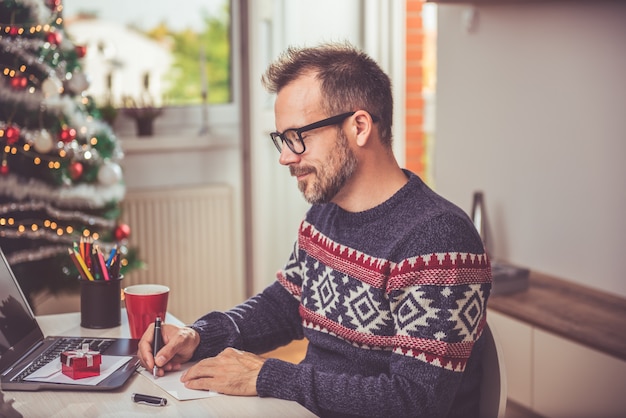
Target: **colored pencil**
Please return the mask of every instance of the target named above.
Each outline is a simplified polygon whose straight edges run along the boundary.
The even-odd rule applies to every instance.
[[[92,281],[95,279],[94,278],[88,268],[80,254],[75,251],[73,251],[74,257],[75,257],[82,268],[88,280]]]

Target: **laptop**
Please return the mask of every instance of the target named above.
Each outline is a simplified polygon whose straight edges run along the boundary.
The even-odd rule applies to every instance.
[[[95,338],[55,336],[50,338],[44,336],[24,295],[3,253],[0,248],[0,389],[4,391],[17,390],[31,391],[44,390],[103,391],[121,387],[135,371],[139,365],[139,360],[136,355],[138,340],[119,338]],[[103,356],[117,356],[106,358],[115,360],[110,370],[115,370],[103,380],[96,384],[81,383],[82,378],[70,382],[36,381],[30,375],[41,371],[50,362],[60,362],[61,351],[82,349],[88,343],[91,350],[99,351]],[[62,378],[58,380],[72,380]]]

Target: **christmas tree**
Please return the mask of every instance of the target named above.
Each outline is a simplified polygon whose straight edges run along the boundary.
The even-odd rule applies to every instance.
[[[1,0],[0,5],[0,245],[27,297],[44,290],[55,292],[78,287],[78,273],[66,250],[80,240],[94,240],[104,252],[111,252],[115,246],[122,257],[122,272],[137,266],[135,252],[125,246],[130,231],[129,226],[119,222],[121,201],[125,191],[120,163],[123,153],[112,129],[103,121],[92,98],[84,93],[89,85],[87,76],[82,72],[80,62],[86,53],[86,47],[74,43],[64,29],[62,0]]]

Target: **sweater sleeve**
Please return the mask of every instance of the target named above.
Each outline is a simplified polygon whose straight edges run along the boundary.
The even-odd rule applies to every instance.
[[[194,361],[217,355],[225,348],[231,347],[259,354],[266,352],[283,345],[295,339],[303,338],[302,326],[298,312],[299,302],[278,283],[274,283],[259,294],[230,310],[226,312],[210,312],[193,323],[191,327],[199,333],[201,342],[192,359]]]

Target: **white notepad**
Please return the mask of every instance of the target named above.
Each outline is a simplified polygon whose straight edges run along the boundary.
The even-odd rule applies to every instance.
[[[102,362],[100,366],[100,374],[96,376],[78,379],[73,379],[62,373],[62,365],[60,360],[52,361],[27,377],[26,380],[32,381],[75,384],[95,386],[133,358],[129,356],[102,356]]]
[[[165,376],[155,378],[150,371],[142,368],[140,374],[151,381],[172,396],[179,400],[188,400],[206,398],[221,395],[218,393],[213,391],[197,390],[186,388],[180,380],[183,373],[192,366],[195,364],[193,363],[187,363],[182,365],[182,367],[179,371],[166,372]]]

